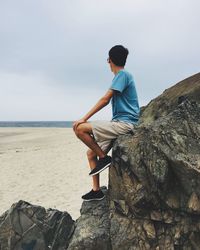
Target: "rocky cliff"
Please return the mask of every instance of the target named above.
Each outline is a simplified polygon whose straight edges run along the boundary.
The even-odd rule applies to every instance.
[[[146,106],[142,108],[141,123],[133,133],[121,136],[115,141],[112,154],[113,158],[112,164],[109,170],[109,180],[108,191],[105,186],[101,188],[107,197],[101,201],[83,202],[81,209],[81,216],[74,222],[68,213],[51,209],[45,210],[44,208],[21,201],[15,204],[0,217],[0,250],[14,249],[33,250],[44,250],[48,249],[57,250],[71,249],[84,250],[135,250],[141,249],[164,250],[181,249],[185,250],[200,249],[200,73],[199,73],[182,81],[165,91]]]

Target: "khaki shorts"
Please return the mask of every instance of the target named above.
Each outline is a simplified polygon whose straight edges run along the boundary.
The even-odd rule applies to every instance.
[[[112,147],[115,140],[119,135],[125,134],[130,132],[131,130],[134,134],[135,132],[136,124],[129,123],[121,121],[93,121],[89,123],[92,125],[92,130],[93,136],[95,140],[100,147],[104,152],[108,153]]]

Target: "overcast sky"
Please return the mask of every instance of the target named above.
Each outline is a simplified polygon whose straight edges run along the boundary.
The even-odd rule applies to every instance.
[[[107,62],[108,52],[111,47],[117,44],[122,44],[130,50],[125,69],[132,73],[134,77],[138,94],[140,106],[146,105],[148,102],[179,81],[200,71],[200,34],[199,30],[200,24],[200,0],[194,0],[77,0],[0,0],[0,121],[76,120],[80,118],[92,108],[109,87],[114,76]],[[91,120],[111,118],[111,103],[91,118]]]

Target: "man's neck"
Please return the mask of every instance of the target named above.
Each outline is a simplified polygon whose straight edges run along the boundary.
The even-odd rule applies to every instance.
[[[116,67],[113,69],[113,73],[116,75],[121,69],[124,69],[124,67]]]

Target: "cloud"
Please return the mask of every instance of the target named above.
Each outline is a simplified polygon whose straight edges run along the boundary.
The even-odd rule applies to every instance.
[[[66,88],[64,90],[58,85],[46,76],[42,75],[38,72],[33,72],[26,74],[18,74],[4,73],[0,72],[0,78],[4,84],[3,92],[1,89],[0,96],[1,103],[0,108],[0,113],[6,122],[10,120],[11,116],[13,121],[22,120],[32,120],[76,120],[80,118],[79,115],[84,115],[92,105],[94,105],[100,97],[99,93],[103,93],[101,89],[98,93],[94,88],[89,91],[83,86],[72,85],[70,89]],[[106,111],[111,112],[110,108],[108,106]],[[103,118],[107,118],[104,113]],[[89,101],[88,99],[88,95],[90,95]],[[94,118],[98,118],[97,114]]]
[[[176,0],[176,6],[173,0],[166,1],[156,0],[149,1],[145,0],[126,0],[122,2],[118,0],[103,1],[85,0],[60,0],[56,2],[52,0],[18,1],[0,1],[0,30],[1,34],[0,47],[0,92],[1,120],[32,120],[67,119],[72,120],[80,116],[96,103],[99,97],[104,94],[111,82],[113,76],[106,61],[109,49],[116,44],[124,44],[130,51],[126,67],[134,76],[141,106],[146,104],[165,89],[179,81],[199,71],[200,60],[199,55],[200,34],[197,29],[200,18],[198,11],[200,7],[200,2],[196,0]],[[107,109],[96,116],[109,119],[111,109]],[[11,89],[7,89],[6,82]],[[6,93],[7,98],[1,93]],[[33,103],[37,103],[37,107]]]

